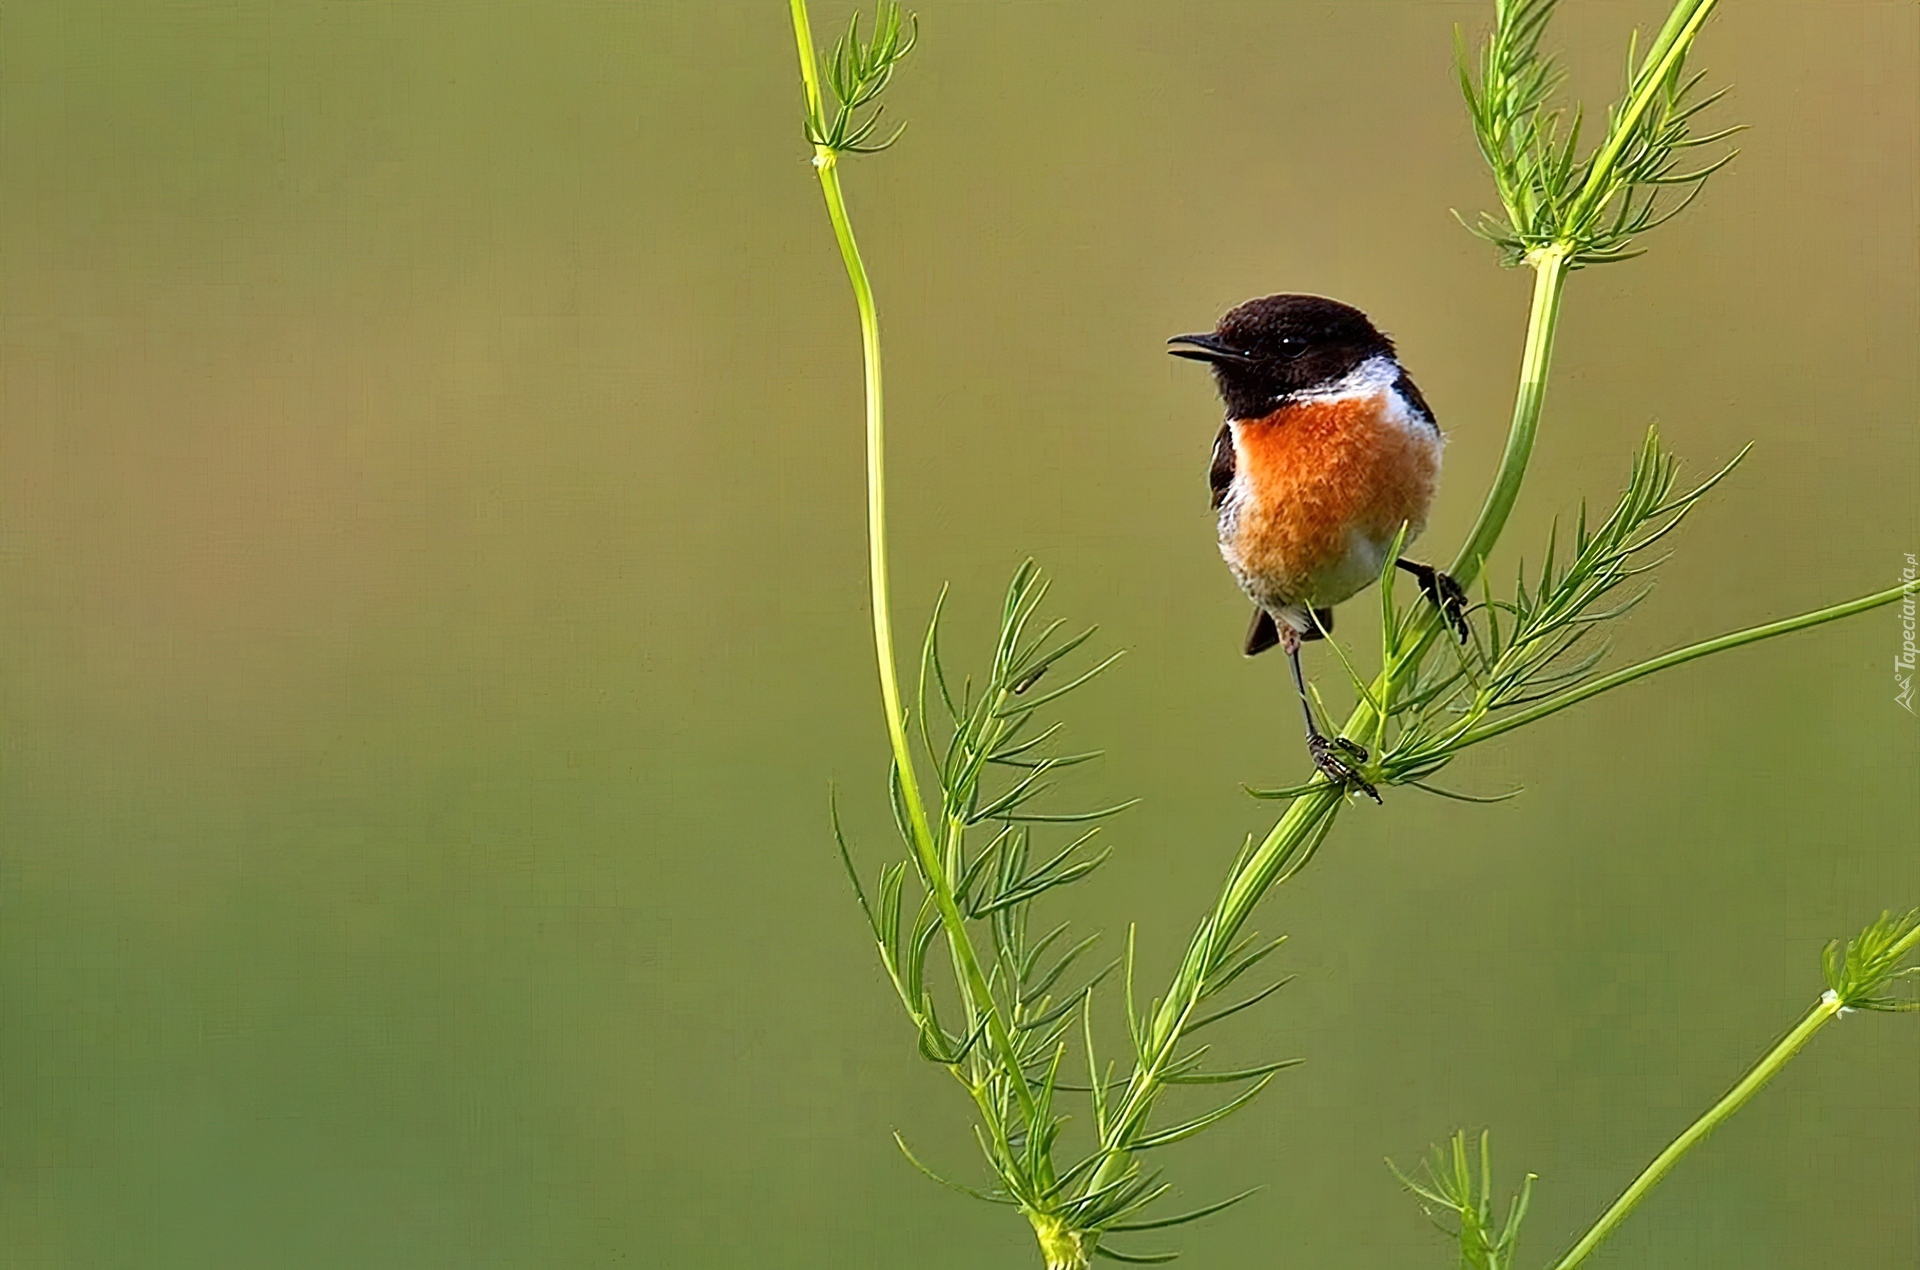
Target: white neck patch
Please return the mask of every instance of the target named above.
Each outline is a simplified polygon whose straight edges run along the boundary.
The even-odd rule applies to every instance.
[[[1295,395],[1298,400],[1330,400],[1370,396],[1392,388],[1402,371],[1395,358],[1384,355],[1377,355],[1366,360],[1340,379],[1314,391]]]

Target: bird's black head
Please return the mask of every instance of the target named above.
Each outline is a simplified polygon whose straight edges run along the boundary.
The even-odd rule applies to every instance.
[[[1319,296],[1283,294],[1249,300],[1226,313],[1212,333],[1173,336],[1171,354],[1210,363],[1230,418],[1263,418],[1289,397],[1331,384],[1374,356],[1393,356],[1394,346],[1357,308]]]

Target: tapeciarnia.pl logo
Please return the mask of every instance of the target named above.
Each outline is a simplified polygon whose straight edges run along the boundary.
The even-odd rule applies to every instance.
[[[1915,714],[1913,679],[1916,662],[1916,589],[1920,587],[1915,553],[1905,553],[1905,568],[1901,575],[1904,593],[1900,609],[1902,633],[1902,644],[1895,661],[1896,702],[1911,714]]]

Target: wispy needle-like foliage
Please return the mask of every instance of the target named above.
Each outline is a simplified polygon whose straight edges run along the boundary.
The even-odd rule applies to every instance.
[[[835,101],[830,111],[820,102],[810,100],[805,129],[809,143],[831,153],[877,153],[891,146],[904,131],[904,123],[883,138],[875,140],[884,106],[877,100],[891,81],[895,67],[911,52],[918,38],[917,17],[905,16],[893,0],[878,0],[871,36],[862,37],[858,13],[851,18],[847,33],[837,41],[826,65],[826,84]]]
[[[1699,192],[1710,175],[1732,159],[1733,151],[1691,164],[1691,152],[1723,141],[1739,130],[1735,126],[1696,136],[1693,121],[1725,93],[1698,94],[1705,73],[1686,74],[1686,52],[1717,0],[1681,0],[1650,46],[1641,51],[1637,31],[1628,48],[1624,95],[1608,110],[1605,136],[1590,152],[1580,151],[1583,111],[1558,100],[1566,72],[1540,45],[1558,0],[1495,0],[1495,21],[1475,63],[1462,38],[1456,47],[1459,80],[1481,151],[1488,163],[1506,216],[1483,215],[1473,227],[1516,263],[1543,249],[1562,248],[1571,267],[1619,261],[1641,253],[1629,249],[1634,238],[1679,213]]]
[[[1058,808],[1047,798],[1057,773],[1100,756],[1059,750],[1063,725],[1049,719],[1053,707],[1112,664],[1117,654],[1078,666],[1075,657],[1095,632],[1063,635],[1063,623],[1038,618],[1047,585],[1030,562],[1015,572],[984,678],[956,678],[941,652],[939,604],[923,644],[916,695],[917,740],[939,775],[936,867],[915,868],[914,831],[896,764],[893,770],[895,820],[909,854],[884,868],[869,891],[842,836],[842,856],[886,970],[919,1034],[921,1055],[950,1069],[968,1090],[980,1119],[978,1142],[994,1181],[985,1189],[946,1184],[1025,1211],[1037,1230],[1092,1250],[1099,1236],[1169,1227],[1218,1212],[1245,1194],[1181,1214],[1144,1213],[1173,1189],[1137,1155],[1194,1136],[1247,1104],[1288,1061],[1232,1070],[1208,1066],[1209,1047],[1188,1040],[1275,991],[1284,979],[1227,1004],[1220,998],[1281,946],[1245,938],[1223,943],[1185,993],[1180,1028],[1157,1035],[1130,1005],[1132,1079],[1119,1079],[1095,1052],[1092,990],[1118,968],[1130,1003],[1134,996],[1134,943],[1097,969],[1082,969],[1097,937],[1074,938],[1067,923],[1034,923],[1038,900],[1085,878],[1109,858],[1096,825],[1130,804],[1088,809]],[[986,969],[984,994],[961,993],[959,1012],[943,1017],[929,964],[941,943],[958,955],[964,939]],[[1172,1124],[1152,1120],[1153,1093],[1174,1084],[1241,1086],[1210,1109]],[[1089,1095],[1093,1133],[1074,1161],[1056,1159],[1067,1117],[1058,1106],[1062,1091]],[[1062,1076],[1070,1055],[1090,1075],[1084,1083]],[[940,921],[948,904],[964,917],[958,930]],[[989,1043],[996,1026],[1011,1040],[1006,1048]],[[1114,1159],[1124,1162],[1103,1177],[1101,1167]],[[1065,841],[1039,846],[1048,831]],[[914,1166],[938,1177],[910,1151]]]
[[[1529,1174],[1507,1208],[1504,1219],[1495,1220],[1490,1135],[1483,1132],[1479,1140],[1477,1175],[1469,1155],[1466,1131],[1458,1131],[1447,1147],[1435,1147],[1421,1167],[1424,1180],[1392,1170],[1405,1187],[1417,1197],[1435,1226],[1459,1245],[1459,1270],[1513,1270],[1517,1240],[1530,1200],[1535,1177]]]
[[[1646,578],[1666,557],[1649,555],[1733,468],[1739,458],[1691,489],[1675,494],[1679,462],[1660,447],[1657,430],[1650,429],[1616,506],[1595,526],[1582,506],[1569,543],[1551,534],[1531,580],[1523,558],[1510,593],[1497,597],[1482,577],[1481,620],[1472,625],[1470,643],[1455,656],[1429,656],[1412,682],[1393,680],[1376,700],[1374,741],[1380,746],[1378,769],[1385,782],[1421,786],[1466,748],[1499,733],[1486,726],[1523,707],[1535,707],[1540,718],[1591,680],[1608,649],[1605,628],[1629,614],[1649,592],[1650,581],[1624,596],[1619,593]],[[1380,582],[1384,646],[1390,659],[1410,636],[1418,610],[1400,610],[1391,575]]]
[[[1823,956],[1823,968],[1832,998],[1843,1009],[1888,1012],[1920,1011],[1920,995],[1915,992],[1920,966],[1907,966],[1906,961],[1920,943],[1920,908],[1901,915],[1886,913],[1844,945],[1837,940],[1827,946]]]

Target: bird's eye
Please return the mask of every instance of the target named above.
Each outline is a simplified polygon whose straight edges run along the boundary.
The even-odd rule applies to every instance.
[[[1284,358],[1290,360],[1297,358],[1307,351],[1308,344],[1305,339],[1295,336],[1288,336],[1282,338],[1279,342],[1280,355]]]

